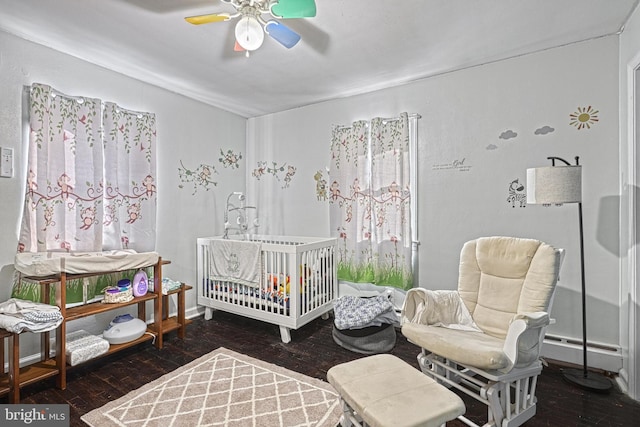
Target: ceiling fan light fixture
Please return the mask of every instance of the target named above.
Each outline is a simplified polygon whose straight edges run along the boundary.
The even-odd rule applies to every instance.
[[[235,42],[234,51],[243,52],[249,57],[250,52],[256,50],[262,46],[265,37],[265,33],[285,47],[289,49],[296,45],[301,39],[300,35],[285,25],[275,20],[266,21],[263,16],[268,14],[275,18],[282,19],[316,17],[316,7],[315,0],[219,0],[230,5],[235,9],[235,13],[215,13],[185,17],[186,21],[194,25],[225,21],[240,17],[235,27]]]
[[[256,18],[252,16],[243,16],[237,23],[235,29],[235,35],[237,43],[244,49],[248,51],[252,51],[260,48],[264,40],[264,32],[262,26]]]

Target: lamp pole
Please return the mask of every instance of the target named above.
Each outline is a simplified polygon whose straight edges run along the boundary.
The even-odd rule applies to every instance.
[[[583,221],[582,202],[580,198],[578,204],[580,251],[581,285],[582,325],[583,355],[583,366],[582,370],[572,369],[563,369],[562,373],[565,380],[586,389],[601,392],[608,392],[612,386],[611,381],[603,375],[588,371],[587,356],[587,327],[586,304],[586,290],[584,252],[584,242]],[[548,157],[552,162],[552,166],[555,166],[555,160],[559,160],[563,162],[568,166],[572,166],[568,161],[558,157]],[[579,157],[575,156],[575,166],[579,166]]]

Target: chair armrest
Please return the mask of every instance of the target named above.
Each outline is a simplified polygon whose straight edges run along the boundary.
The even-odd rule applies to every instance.
[[[550,323],[550,319],[548,313],[544,312],[535,312],[518,314],[512,319],[507,332],[503,349],[511,363],[507,371],[515,367],[528,365],[538,358],[540,350],[541,340],[541,335]]]
[[[532,312],[530,313],[526,313],[516,314],[512,319],[511,323],[521,320],[526,322],[528,328],[536,328],[544,326],[548,326],[550,323],[550,318],[548,313],[544,312]]]

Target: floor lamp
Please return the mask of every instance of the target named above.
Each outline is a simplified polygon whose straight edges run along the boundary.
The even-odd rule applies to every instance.
[[[553,166],[527,169],[527,204],[558,205],[565,203],[578,203],[580,244],[582,311],[583,343],[583,369],[563,369],[563,376],[567,381],[584,388],[591,390],[604,392],[609,390],[612,385],[608,378],[600,374],[588,371],[587,366],[586,290],[585,285],[582,207],[582,187],[581,182],[582,168],[579,164],[579,157],[575,156],[575,166],[560,157],[548,157]],[[562,166],[555,166],[556,160],[566,164]]]

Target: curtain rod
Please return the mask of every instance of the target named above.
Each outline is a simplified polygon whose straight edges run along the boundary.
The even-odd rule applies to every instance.
[[[81,104],[87,99],[94,99],[99,100],[103,109],[105,104],[109,103],[115,105],[118,112],[120,111],[135,115],[139,118],[145,115],[155,114],[154,113],[132,110],[124,108],[114,102],[108,101],[104,101],[100,99],[96,98],[92,98],[84,96],[75,96],[66,94],[57,90],[50,86],[52,96],[60,96],[69,99],[74,100]],[[32,85],[25,85],[26,92],[28,92],[32,89]]]
[[[334,128],[338,130],[347,129],[353,127],[350,125],[335,125]],[[408,114],[408,118],[410,118],[421,119],[422,117],[420,114],[416,113],[410,113],[412,114]],[[394,117],[390,118],[382,118],[382,120],[387,122],[392,121],[396,121],[400,120],[400,117]]]
[[[155,115],[155,113],[147,112],[143,112],[127,109],[122,107],[115,103],[111,102],[103,102],[103,106],[107,103],[115,105],[117,113],[118,112],[126,112],[126,113],[135,115],[139,118],[140,118],[145,115]]]
[[[85,101],[84,100],[88,98],[89,97],[83,96],[75,96],[66,94],[59,91],[50,86],[49,87],[51,90],[52,96],[59,96],[70,99],[75,100],[81,103]],[[33,85],[25,85],[24,87],[27,93],[28,93],[33,89]]]
[[[413,118],[420,119],[421,117],[421,115],[417,113],[410,113],[412,114],[408,114],[408,118]],[[391,118],[382,118],[383,121],[396,121],[400,119],[400,117],[395,117]]]

